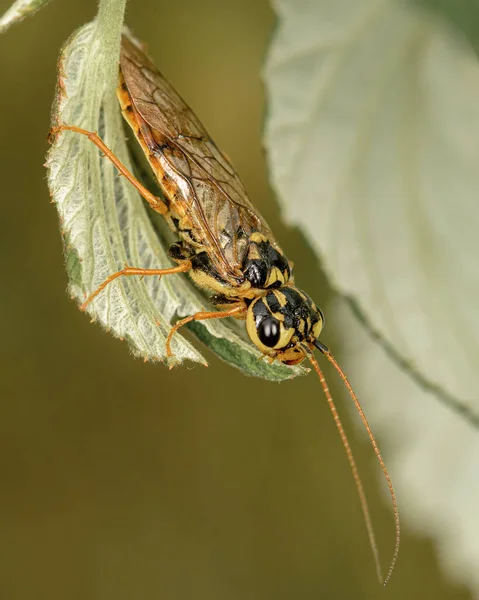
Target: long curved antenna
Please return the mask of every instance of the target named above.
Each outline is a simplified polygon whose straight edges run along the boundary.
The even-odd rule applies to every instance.
[[[355,407],[367,432],[369,438],[382,471],[386,480],[392,503],[395,525],[395,544],[392,558],[383,585],[387,584],[392,574],[397,560],[400,543],[400,522],[396,496],[391,479],[384,461],[363,409],[347,377],[327,347],[317,340],[315,345],[333,366],[339,375],[347,389],[353,401]],[[372,531],[369,514],[365,500],[363,501],[364,493],[359,478],[354,475],[355,467],[350,461],[351,466],[360,497],[369,537],[375,559],[377,554],[376,545]],[[322,373],[317,364],[316,360],[311,358],[312,354],[307,355],[320,378],[322,378]],[[323,387],[329,403],[327,388],[326,382],[324,382]],[[348,447],[345,448],[349,458]],[[378,559],[375,564],[378,566]],[[333,411],[333,417],[336,415]]]
[[[319,378],[331,412],[343,445],[345,449],[357,490],[370,544],[374,559],[377,575],[380,583],[383,582],[382,570],[375,536],[367,500],[357,467],[349,442],[325,378],[312,352],[303,345],[302,346]]]

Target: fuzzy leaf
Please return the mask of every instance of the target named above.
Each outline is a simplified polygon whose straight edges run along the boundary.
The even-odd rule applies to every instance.
[[[49,183],[52,196],[57,205],[66,242],[66,261],[72,296],[82,302],[107,276],[121,269],[125,263],[146,268],[164,268],[172,265],[167,253],[167,246],[139,194],[124,178],[120,178],[110,161],[101,157],[97,148],[85,137],[73,132],[62,132],[55,140],[48,157]],[[122,119],[115,95],[122,16],[122,10],[112,10],[119,2],[101,2],[98,19],[75,33],[63,49],[60,62],[58,96],[54,116],[54,123],[74,124],[90,131],[97,131],[116,156],[132,171],[132,166],[126,145]],[[134,353],[148,360],[165,360],[165,341],[173,319],[211,308],[185,275],[169,275],[159,280],[155,277],[123,277],[110,284],[88,307],[89,314],[118,337],[128,340]],[[290,378],[307,370],[279,365],[270,365],[258,361],[259,353],[244,337],[244,325],[233,323],[229,325],[217,320],[195,324],[195,330],[201,339],[225,360],[251,374],[274,380]],[[206,364],[205,358],[185,338],[178,334],[173,339],[172,348],[177,363],[187,359]]]
[[[280,20],[265,70],[269,99],[266,140],[273,183],[281,202],[286,220],[301,227],[320,257],[334,287],[357,304],[371,326],[440,398],[469,414],[479,417],[479,372],[476,365],[479,352],[479,279],[477,270],[479,215],[479,66],[471,48],[444,28],[439,20],[431,20],[428,12],[409,9],[394,0],[339,0],[303,1],[301,10],[291,0],[278,0],[275,4]]]
[[[51,0],[16,0],[12,5],[0,18],[0,34],[5,32],[9,27],[21,21],[39,10]]]
[[[436,537],[442,562],[452,576],[479,591],[478,563],[479,445],[479,371],[476,364],[479,354],[479,282],[477,260],[479,253],[479,66],[476,54],[459,33],[429,12],[396,0],[302,0],[278,0],[274,3],[279,20],[265,72],[269,100],[266,141],[273,181],[287,220],[299,226],[306,234],[336,289],[347,299],[332,317],[333,326],[344,347],[346,368],[359,391],[374,430],[384,439],[385,454],[398,494],[400,512],[420,530]],[[365,319],[365,328],[352,312],[351,307]],[[381,342],[373,344],[368,331]]]

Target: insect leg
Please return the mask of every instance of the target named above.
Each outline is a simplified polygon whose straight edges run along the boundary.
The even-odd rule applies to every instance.
[[[246,304],[239,304],[226,311],[208,312],[199,312],[180,320],[171,328],[166,341],[166,349],[167,357],[170,358],[174,356],[171,350],[171,341],[173,336],[179,328],[188,323],[194,321],[199,321],[213,319],[220,319],[230,317],[237,317],[243,315],[246,311]]]
[[[109,276],[105,280],[87,299],[80,307],[80,310],[84,311],[90,302],[110,283],[119,277],[124,276],[140,275],[141,276],[160,276],[178,273],[183,273],[192,269],[191,262],[188,260],[174,267],[162,269],[148,269],[131,267],[125,264],[125,268]]]
[[[161,214],[167,213],[168,209],[165,203],[158,197],[154,195],[140,183],[136,177],[132,174],[106,145],[96,132],[91,132],[78,127],[61,124],[52,128],[48,138],[52,138],[62,131],[72,131],[84,135],[100,149],[104,154],[115,166],[118,170],[138,191],[143,198],[148,202],[152,209]]]

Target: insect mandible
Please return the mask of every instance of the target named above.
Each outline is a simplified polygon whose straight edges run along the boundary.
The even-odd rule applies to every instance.
[[[329,360],[343,381],[363,422],[386,480],[393,505],[396,534],[395,548],[384,583],[389,580],[397,558],[400,536],[399,518],[395,493],[388,472],[362,408],[346,376],[329,350],[318,338],[324,325],[324,316],[309,296],[295,286],[292,268],[265,221],[250,201],[238,176],[228,160],[216,146],[196,116],[159,72],[142,49],[124,35],[122,41],[117,95],[123,116],[133,131],[157,179],[163,194],[162,199],[149,192],[109,149],[97,134],[72,125],[60,124],[53,128],[52,135],[68,130],[87,136],[132,184],[155,211],[162,215],[179,239],[168,252],[176,266],[164,269],[146,269],[128,266],[109,276],[82,304],[82,310],[111,282],[122,276],[164,276],[176,273],[186,273],[196,285],[211,294],[210,301],[218,310],[198,312],[180,320],[172,326],[166,341],[166,356],[172,357],[171,340],[177,330],[188,322],[231,317],[245,321],[247,332],[252,342],[269,361],[277,360],[288,365],[295,365],[307,358],[318,375],[348,457],[358,492],[378,575],[382,579],[379,557],[366,498],[353,455],[324,376],[313,353],[315,347]]]

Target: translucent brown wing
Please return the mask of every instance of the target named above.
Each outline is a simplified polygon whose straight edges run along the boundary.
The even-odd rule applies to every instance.
[[[261,231],[275,245],[274,237],[264,220],[249,200],[242,184],[230,163],[217,147],[195,115],[142,51],[124,36],[122,41],[121,70],[127,90],[136,111],[140,115],[143,125],[136,134],[145,150],[149,151],[153,169],[155,161],[162,166],[157,178],[167,197],[176,205],[181,204],[190,221],[195,235],[208,249],[217,269],[226,276],[241,276],[241,269],[252,231]]]

